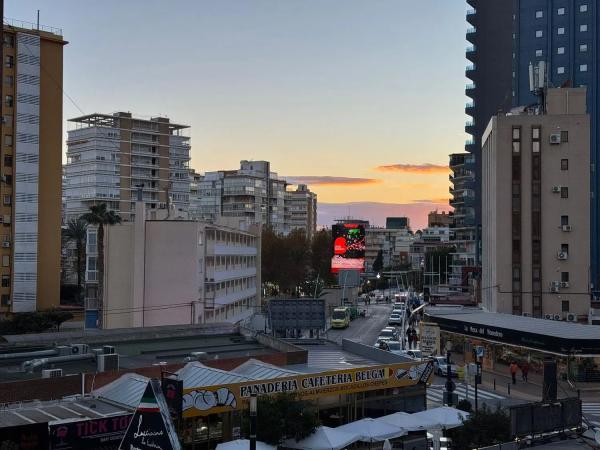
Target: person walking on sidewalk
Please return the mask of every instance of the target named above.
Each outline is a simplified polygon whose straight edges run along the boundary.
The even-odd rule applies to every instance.
[[[518,370],[518,366],[515,361],[512,361],[509,367],[512,379],[512,384],[515,385],[516,383],[516,375]]]
[[[521,369],[522,377],[522,381],[527,382],[528,382],[529,363],[526,361],[522,364]]]

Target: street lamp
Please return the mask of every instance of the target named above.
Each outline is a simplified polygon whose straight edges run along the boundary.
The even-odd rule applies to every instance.
[[[446,345],[446,358],[447,368],[445,388],[446,388],[446,402],[447,406],[452,406],[453,402],[453,392],[455,387],[451,377],[451,358],[452,342],[447,340]]]
[[[249,446],[250,450],[256,450],[256,442],[257,438],[256,434],[257,430],[257,394],[253,393],[250,397],[250,405],[249,403],[250,411],[250,444]]]

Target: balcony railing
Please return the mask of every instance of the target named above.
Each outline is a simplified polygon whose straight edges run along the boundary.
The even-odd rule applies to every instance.
[[[476,29],[475,27],[471,27],[467,29],[467,35],[476,33]]]

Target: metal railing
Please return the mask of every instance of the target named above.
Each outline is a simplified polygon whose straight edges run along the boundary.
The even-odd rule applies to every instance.
[[[45,25],[33,23],[4,17],[3,21],[4,25],[7,25],[13,27],[31,30],[37,30],[51,33],[62,37],[62,29]]]

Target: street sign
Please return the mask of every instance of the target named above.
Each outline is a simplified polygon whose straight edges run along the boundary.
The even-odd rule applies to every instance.
[[[421,352],[425,356],[440,355],[440,330],[438,325],[436,324],[421,322],[419,325],[420,329],[419,338],[419,344]]]
[[[476,354],[477,358],[483,358],[485,354],[485,350],[484,346],[476,346]]]

